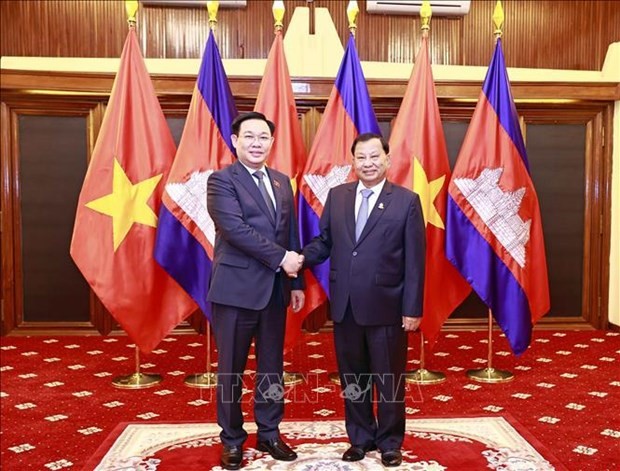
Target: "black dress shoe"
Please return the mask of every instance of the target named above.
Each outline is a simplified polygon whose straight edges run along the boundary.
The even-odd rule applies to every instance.
[[[343,461],[351,462],[358,461],[364,459],[366,453],[376,449],[376,445],[359,446],[353,445],[347,450],[346,450],[342,457]]]
[[[284,443],[279,437],[271,440],[261,441],[257,442],[257,448],[259,451],[268,452],[274,459],[282,461],[292,461],[297,458],[297,454],[285,443]]]
[[[402,462],[402,452],[398,449],[391,450],[387,450],[382,452],[381,456],[381,460],[382,464],[386,467],[394,467],[399,466]]]
[[[231,470],[237,470],[241,468],[241,466],[243,455],[243,450],[241,446],[232,446],[224,445],[221,454],[221,464],[224,469]]]

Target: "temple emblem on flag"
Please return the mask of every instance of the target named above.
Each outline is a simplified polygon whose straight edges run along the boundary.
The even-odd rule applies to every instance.
[[[185,182],[179,183],[175,182],[167,184],[165,188],[170,197],[196,225],[200,231],[204,234],[208,241],[213,245],[215,240],[215,226],[207,210],[206,200],[208,178],[215,171],[211,169],[206,171],[199,171],[193,172]]]
[[[504,192],[499,185],[499,181],[503,172],[502,168],[491,169],[486,167],[476,179],[460,178],[455,178],[454,182],[464,197],[500,243],[508,252],[521,268],[525,268],[526,262],[526,245],[530,238],[531,219],[524,221],[518,214],[526,189],[522,187],[515,191]]]
[[[351,169],[351,165],[344,165],[342,166],[334,165],[326,175],[312,174],[308,174],[304,175],[304,179],[317,199],[319,200],[322,206],[324,206],[330,189],[343,183],[347,182]]]

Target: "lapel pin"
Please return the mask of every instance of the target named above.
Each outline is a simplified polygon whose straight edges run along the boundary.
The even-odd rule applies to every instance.
[[[279,181],[275,180],[274,179],[273,183],[275,187],[279,189],[280,187],[280,185]]]
[[[378,209],[383,210],[384,208],[384,204],[381,202],[380,204],[379,202]]]

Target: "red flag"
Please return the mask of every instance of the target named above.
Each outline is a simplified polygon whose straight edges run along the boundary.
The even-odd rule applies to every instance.
[[[282,34],[279,30],[276,35],[270,52],[258,95],[255,110],[263,113],[276,124],[275,138],[268,164],[272,167],[290,176],[293,189],[297,194],[297,179],[306,160],[307,154],[303,143],[302,134],[297,112],[288,68],[284,51]],[[304,308],[296,314],[289,308],[287,312],[286,333],[284,350],[288,353],[297,343],[301,335],[302,324],[307,315],[322,304],[325,300],[325,296],[319,284],[308,279],[310,275],[306,271],[306,300]]]
[[[431,345],[435,342],[443,324],[458,305],[467,297],[471,288],[447,259],[445,253],[445,221],[448,183],[450,179],[450,168],[436,95],[428,52],[427,38],[423,38],[420,50],[398,114],[394,122],[393,129],[390,139],[390,149],[392,158],[391,177],[395,182],[413,190],[420,196],[425,220],[427,244],[424,303],[421,329]]]
[[[135,31],[131,28],[124,46],[120,66],[79,198],[70,253],[76,264],[98,297],[143,353],[150,353],[173,328],[196,308],[194,303],[154,260],[153,251],[162,192],[176,149],[139,49]]]

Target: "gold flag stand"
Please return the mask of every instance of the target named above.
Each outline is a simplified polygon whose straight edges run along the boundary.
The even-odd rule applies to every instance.
[[[356,19],[359,13],[359,8],[356,0],[351,0],[348,4],[346,9],[348,21],[349,21],[348,26],[351,34],[355,37],[356,31],[357,30]],[[335,384],[341,385],[340,377],[338,372],[329,372],[328,377],[329,381]]]
[[[492,349],[492,313],[489,308],[488,315],[488,354],[487,367],[482,369],[472,369],[467,371],[466,374],[469,378],[477,382],[492,383],[508,382],[514,379],[514,375],[510,371],[495,369],[492,365],[492,358],[493,354]]]
[[[112,385],[117,388],[122,389],[142,389],[154,386],[162,382],[162,377],[160,374],[152,373],[144,373],[140,372],[140,356],[138,347],[136,345],[135,350],[135,354],[136,372],[130,375],[117,377],[112,380]]]
[[[123,389],[142,389],[154,386],[162,382],[162,377],[160,374],[150,373],[144,373],[140,372],[140,354],[137,345],[135,348],[135,373],[125,376],[120,376],[113,379],[112,382],[113,387]],[[127,19],[130,30],[135,28],[136,24],[136,15],[139,5],[137,0],[126,0],[125,5],[127,15]]]
[[[184,382],[186,386],[196,388],[211,388],[217,386],[217,377],[215,373],[211,371],[211,325],[207,320],[206,343],[206,371],[202,373],[198,373],[189,375],[185,378]]]
[[[189,375],[185,378],[184,383],[186,386],[194,388],[211,388],[217,386],[217,377],[215,373],[211,371],[211,325],[209,321],[207,321],[206,338],[206,371],[202,373],[198,373]],[[208,20],[210,29],[214,32],[217,22],[217,15],[219,7],[219,1],[207,1],[206,5],[208,12]]]
[[[422,384],[437,384],[445,381],[446,377],[444,373],[436,371],[430,371],[425,368],[425,343],[422,331],[420,334],[420,368],[416,370],[405,372],[405,380],[407,383]],[[430,23],[432,15],[432,9],[429,1],[423,1],[420,13],[421,19],[421,28],[423,38],[428,38],[430,29]]]
[[[475,381],[487,383],[495,383],[508,382],[514,379],[513,373],[505,370],[500,370],[493,368],[492,361],[493,352],[492,349],[492,339],[493,321],[491,308],[488,311],[488,354],[487,367],[482,369],[475,369],[469,370],[465,373],[469,378]],[[504,14],[501,1],[497,0],[492,19],[495,26],[494,34],[496,41],[502,36],[502,28],[504,20]]]
[[[430,371],[425,368],[425,348],[424,335],[420,333],[421,340],[420,353],[420,368],[415,370],[406,372],[405,375],[405,380],[407,383],[422,384],[438,384],[446,380],[446,377],[444,373],[436,371]]]

